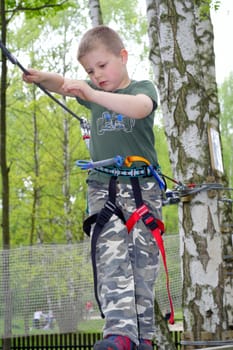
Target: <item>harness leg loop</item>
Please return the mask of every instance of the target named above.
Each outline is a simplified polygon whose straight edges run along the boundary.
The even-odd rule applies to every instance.
[[[166,275],[166,284],[168,296],[170,307],[170,314],[169,323],[174,325],[174,311],[172,299],[170,289],[168,268],[167,267],[166,255],[162,235],[165,231],[163,222],[156,218],[154,216],[143,202],[140,186],[138,178],[131,177],[131,182],[135,200],[136,205],[136,209],[126,223],[129,234],[136,222],[142,219],[144,224],[150,231],[156,242],[162,257],[164,267]]]
[[[83,226],[84,231],[90,236],[91,226],[93,224],[95,224],[91,239],[91,254],[93,271],[94,285],[94,290],[95,296],[102,318],[104,318],[104,315],[102,311],[100,302],[99,300],[97,284],[98,280],[97,272],[96,259],[96,248],[98,239],[103,229],[106,224],[111,218],[113,214],[117,215],[124,223],[126,222],[123,214],[120,208],[116,206],[115,201],[116,203],[116,183],[117,177],[112,176],[110,180],[109,187],[109,196],[104,206],[99,213],[93,215],[85,220]]]

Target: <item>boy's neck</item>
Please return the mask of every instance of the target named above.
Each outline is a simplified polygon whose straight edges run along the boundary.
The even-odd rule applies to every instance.
[[[116,90],[124,89],[128,87],[130,85],[131,81],[131,80],[127,75],[127,79],[124,80]]]

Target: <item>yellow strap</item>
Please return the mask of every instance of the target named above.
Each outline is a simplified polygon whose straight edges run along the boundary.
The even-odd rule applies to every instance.
[[[149,161],[145,158],[140,156],[127,156],[124,161],[125,165],[128,167],[130,167],[131,166],[133,162],[143,162],[147,164],[148,166],[151,165]]]

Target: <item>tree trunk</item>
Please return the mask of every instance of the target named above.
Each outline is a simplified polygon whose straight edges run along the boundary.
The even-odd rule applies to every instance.
[[[33,193],[33,198],[31,218],[31,224],[30,241],[30,245],[34,244],[36,238],[36,242],[44,243],[43,242],[43,236],[41,232],[39,223],[37,221],[39,208],[40,206],[40,194],[41,192],[39,184],[40,169],[39,156],[39,134],[37,122],[37,116],[36,107],[34,107],[33,116],[33,129],[34,133],[33,144],[34,153],[33,151],[34,159],[34,170]],[[33,86],[33,100],[36,100],[35,92],[35,88]]]
[[[103,24],[102,14],[100,5],[99,0],[89,0],[89,12],[92,23],[92,26],[95,27],[95,26]]]
[[[149,34],[151,46],[150,57],[154,67],[155,81],[158,86],[164,119],[165,131],[168,142],[171,163],[175,178],[185,184],[193,183],[198,184],[204,183],[226,185],[227,183],[220,166],[211,162],[211,149],[218,152],[218,160],[221,164],[221,138],[219,149],[214,143],[210,144],[208,136],[210,127],[219,135],[219,108],[215,75],[213,44],[213,31],[210,16],[200,19],[197,5],[188,0],[147,0],[147,10],[149,25]],[[220,204],[219,200],[222,196],[221,191],[213,190],[209,191],[201,191],[191,196],[184,196],[182,202],[179,206],[179,217],[181,250],[183,270],[183,296],[184,336],[192,340],[190,344],[195,345],[195,341],[202,339],[219,340],[229,336],[229,330],[232,324],[232,278],[229,274],[226,279],[224,273],[225,264],[223,258],[224,252],[232,250],[230,239],[230,230],[225,226],[223,233],[223,227],[228,220],[232,221],[232,207]]]
[[[9,263],[9,256],[8,251],[10,248],[10,241],[9,218],[9,169],[7,165],[6,144],[7,133],[6,120],[6,92],[7,86],[6,82],[7,74],[7,68],[6,57],[2,54],[1,76],[0,99],[0,161],[1,171],[2,193],[2,220],[1,224],[2,228],[2,235],[3,249],[6,250],[6,254],[3,254],[3,263],[2,280],[4,284],[3,290],[5,294],[4,297],[4,334],[11,334],[11,325],[12,321],[11,312],[12,311],[11,304],[10,276]],[[1,39],[4,46],[6,42],[6,35],[7,25],[5,9],[5,2],[1,1],[0,7],[1,19]],[[6,350],[10,349],[10,339],[5,339],[3,342],[3,350]]]
[[[0,113],[1,121],[0,128],[1,126],[0,139],[0,163],[1,167],[2,195],[2,227],[3,249],[9,249],[10,247],[9,219],[9,167],[7,166],[6,143],[7,132],[6,113],[6,93],[7,85],[6,81],[7,77],[7,65],[6,58],[2,53],[1,77],[1,96]],[[4,46],[6,42],[6,33],[7,25],[5,16],[5,12],[4,1],[2,1],[0,9],[1,17],[1,39]]]
[[[65,234],[67,243],[72,243],[73,236],[71,226],[71,203],[70,196],[71,198],[70,187],[70,151],[69,147],[70,137],[70,118],[68,114],[64,110],[63,125],[63,185],[64,207],[64,222]],[[68,65],[66,61],[66,51],[64,50],[62,57],[63,69],[62,73],[64,77],[67,73]],[[64,47],[66,47],[69,42],[67,37],[66,30],[64,32]],[[64,20],[64,26],[68,28],[68,23]],[[66,97],[63,97],[63,102],[66,106]]]
[[[69,122],[68,117],[65,116],[63,122],[64,135],[63,150],[64,175],[63,185],[64,205],[64,216],[65,222],[64,224],[67,243],[72,243],[72,235],[71,226],[70,215],[71,211],[70,190],[70,163],[69,142]]]
[[[155,336],[156,344],[159,350],[175,350],[177,349],[172,338],[172,334],[169,329],[168,326],[167,321],[165,321],[165,318],[161,311],[158,303],[156,299],[155,300],[154,310],[155,314],[155,327],[156,331],[155,332]]]

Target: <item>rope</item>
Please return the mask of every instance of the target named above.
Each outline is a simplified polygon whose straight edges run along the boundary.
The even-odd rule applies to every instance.
[[[34,82],[34,86],[35,85],[38,87],[54,101],[59,105],[66,111],[82,123],[84,118],[82,118],[78,116],[65,105],[51,94],[49,91],[44,88],[41,84],[37,83]],[[0,46],[5,56],[9,59],[11,63],[18,66],[26,75],[30,75],[29,71],[16,59],[4,45],[1,40],[0,42]]]
[[[89,148],[90,134],[90,127],[89,123],[86,118],[77,116],[77,115],[64,104],[59,100],[56,98],[47,90],[41,84],[34,82],[34,84],[38,87],[49,97],[56,103],[80,122],[80,126],[83,140],[85,141],[87,148],[88,150]],[[30,72],[18,61],[16,57],[14,57],[11,53],[0,40],[0,48],[1,48],[4,55],[8,58],[11,63],[18,66],[26,75],[30,75]]]

